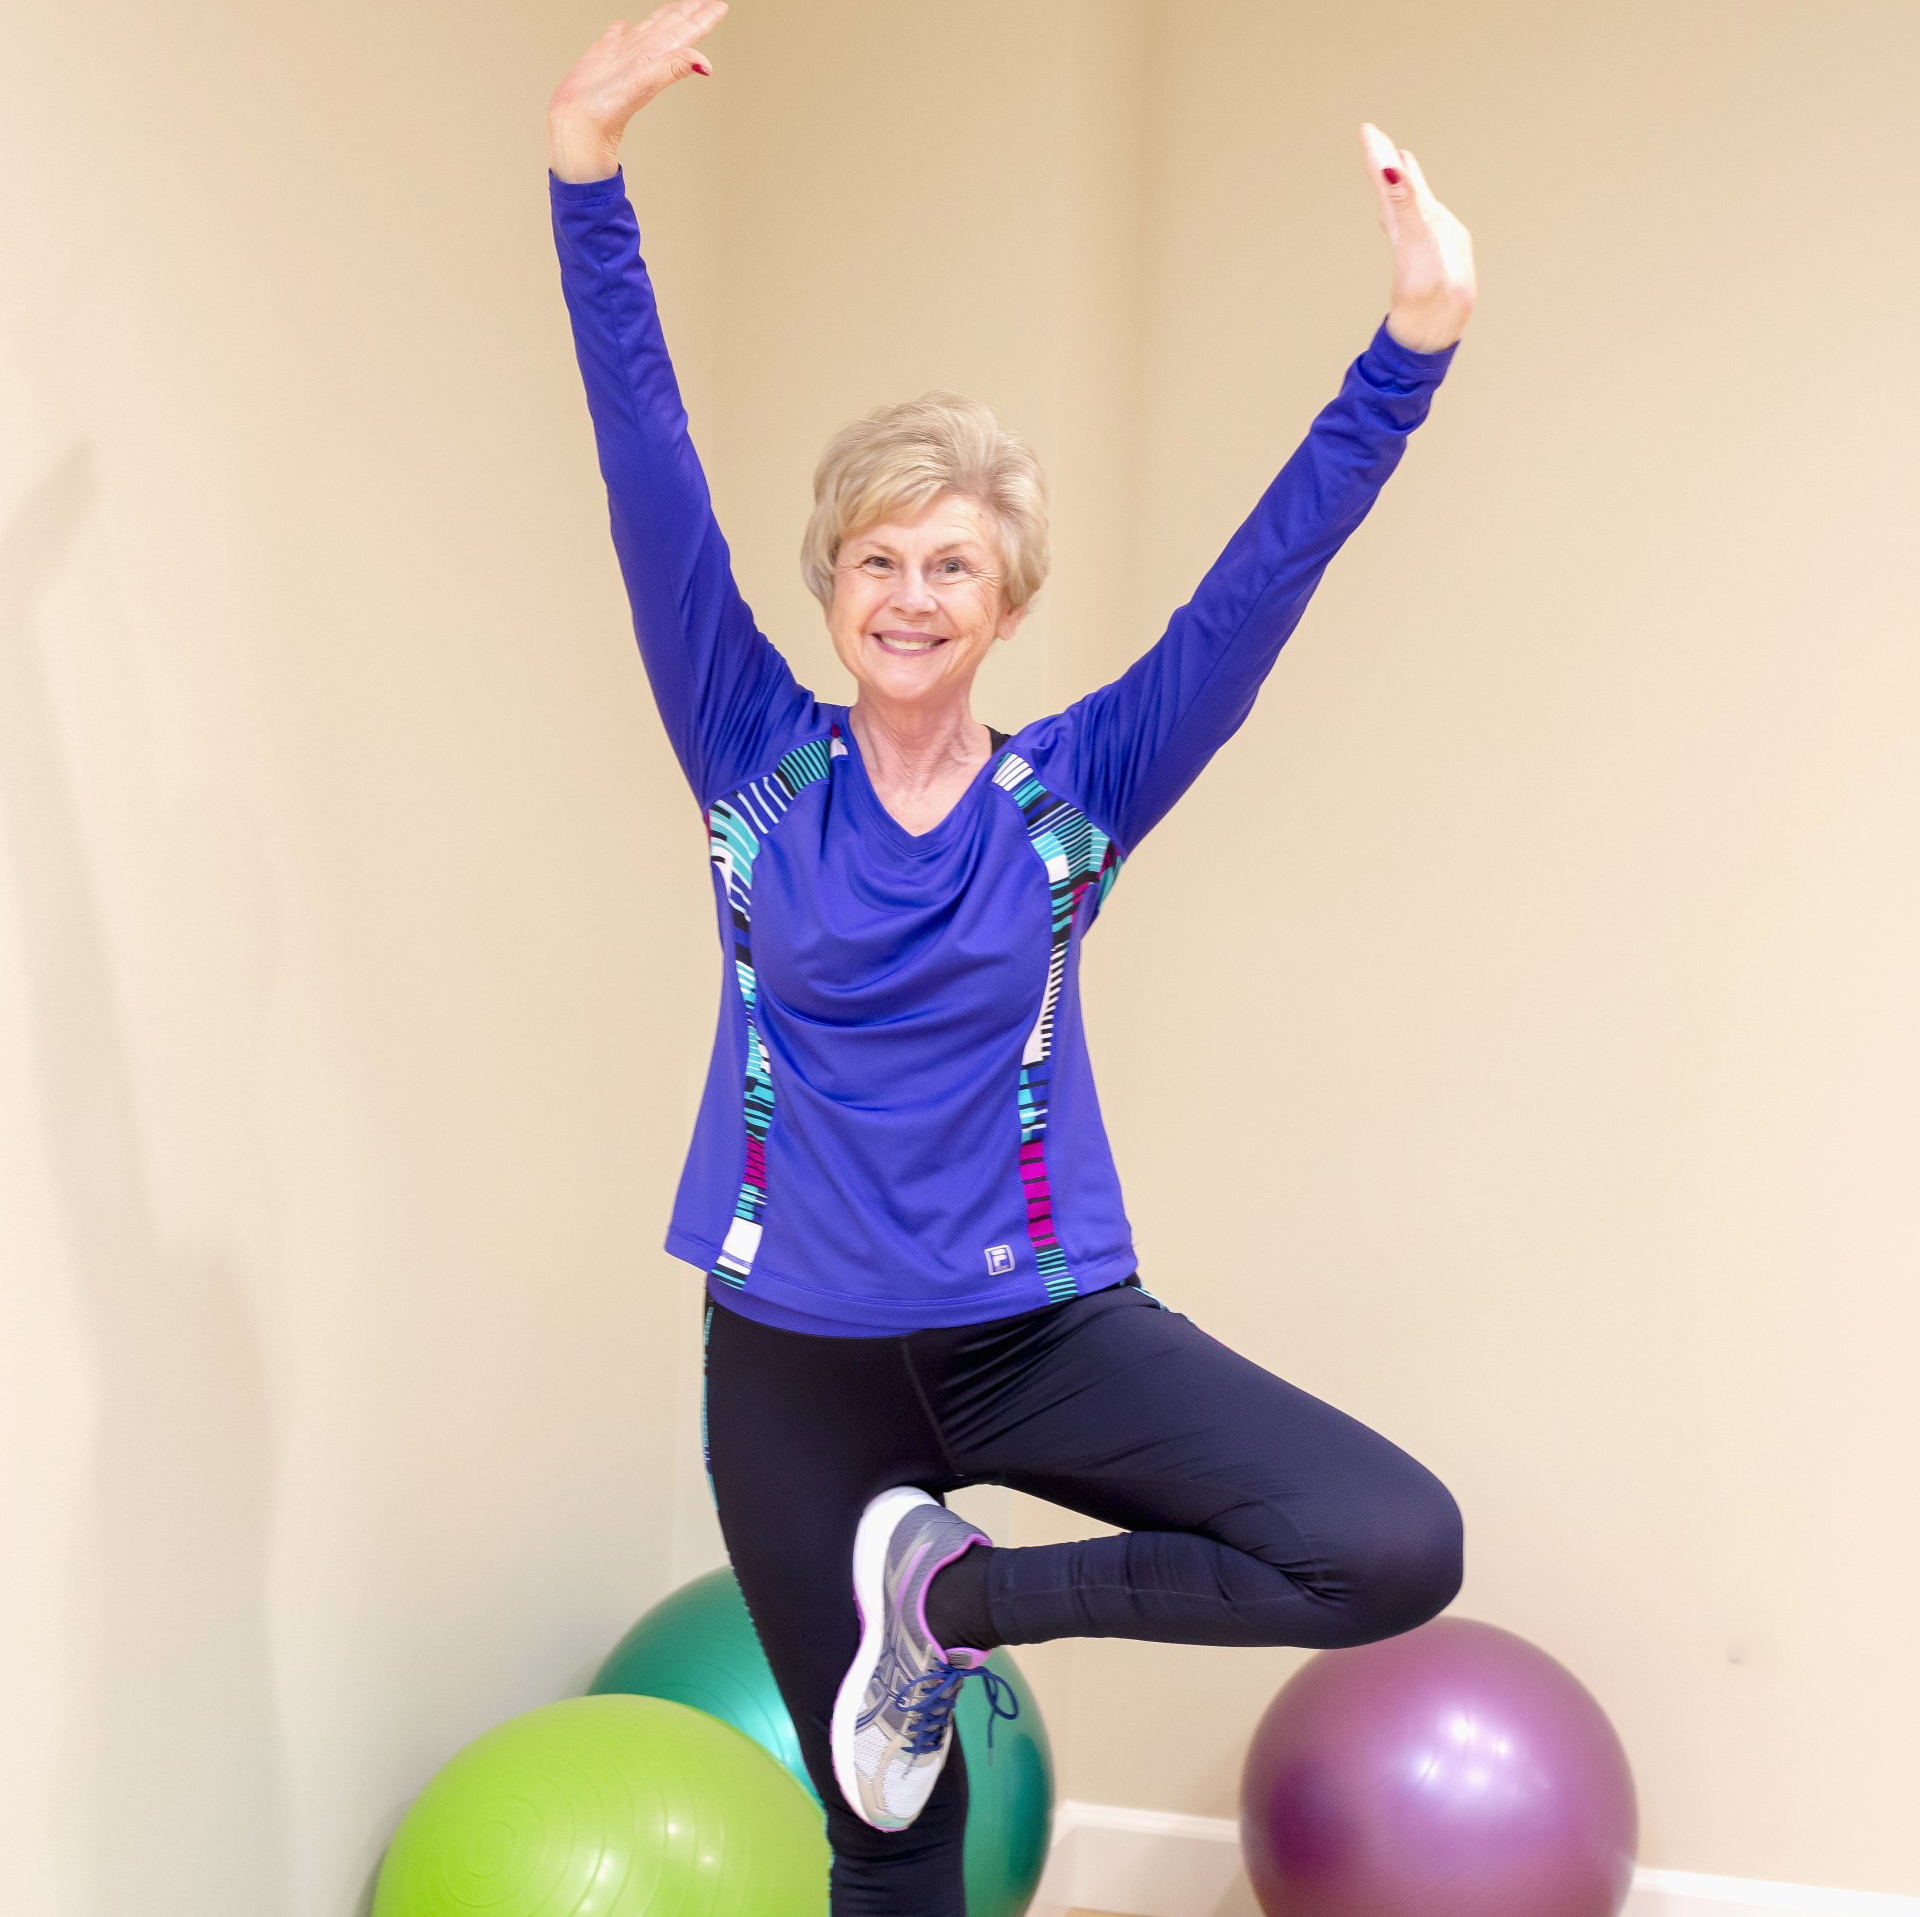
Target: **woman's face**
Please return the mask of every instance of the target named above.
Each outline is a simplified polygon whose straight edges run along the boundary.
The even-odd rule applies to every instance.
[[[836,652],[862,691],[883,704],[965,708],[972,677],[997,638],[1010,638],[1027,610],[1005,608],[998,544],[990,514],[974,497],[949,491],[938,495],[915,517],[872,524],[841,540],[827,622]]]

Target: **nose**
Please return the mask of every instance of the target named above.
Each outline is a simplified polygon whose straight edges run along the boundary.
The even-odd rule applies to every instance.
[[[904,610],[924,611],[934,604],[935,596],[930,585],[918,567],[902,568],[899,574],[894,597],[895,603]]]

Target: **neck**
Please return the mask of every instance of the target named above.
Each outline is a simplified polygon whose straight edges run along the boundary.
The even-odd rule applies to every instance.
[[[971,717],[964,704],[935,711],[917,707],[881,706],[864,697],[849,708],[849,722],[870,772],[894,784],[909,787],[934,785],[958,769],[977,769],[984,761],[991,741],[986,727]]]

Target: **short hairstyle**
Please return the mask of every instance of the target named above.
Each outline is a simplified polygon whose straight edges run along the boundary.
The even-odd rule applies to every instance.
[[[950,490],[977,499],[998,532],[1004,601],[1011,609],[1026,606],[1042,586],[1050,565],[1047,492],[1042,470],[1027,443],[1003,427],[983,402],[950,392],[929,391],[918,398],[881,406],[836,431],[818,462],[813,478],[814,506],[800,547],[804,583],[825,608],[833,600],[835,560],[843,540],[873,524],[918,513],[939,494]]]

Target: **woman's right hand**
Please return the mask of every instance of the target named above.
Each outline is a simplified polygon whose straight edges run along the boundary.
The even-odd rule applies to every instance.
[[[579,59],[551,94],[548,111],[549,166],[560,180],[578,183],[611,177],[619,168],[621,139],[633,114],[668,86],[691,72],[712,73],[711,64],[692,47],[727,11],[726,0],[670,0],[637,25],[615,20]]]

